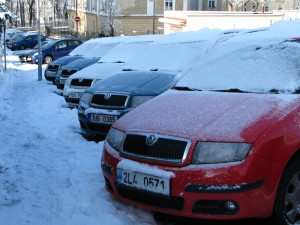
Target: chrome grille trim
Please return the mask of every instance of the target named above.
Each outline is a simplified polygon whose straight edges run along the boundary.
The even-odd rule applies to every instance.
[[[60,67],[60,65],[48,65],[48,69],[53,70],[58,70]]]
[[[62,70],[61,72],[61,76],[67,76],[68,77],[73,74],[77,72],[77,70]]]
[[[188,139],[178,137],[163,135],[151,133],[145,133],[128,132],[126,135],[121,151],[122,154],[127,155],[131,157],[137,158],[144,159],[156,162],[162,162],[178,164],[185,162],[186,158],[192,142]],[[171,143],[176,145],[176,142],[186,143],[186,145],[184,149],[183,148],[182,156],[180,159],[168,158],[162,158],[150,156],[139,154],[134,153],[124,149],[124,148],[126,144],[126,140],[129,135],[132,135],[148,137],[152,135],[156,136],[159,141],[159,139],[163,140],[167,140],[171,141],[170,144],[173,140],[175,142]],[[164,149],[167,149],[171,146],[162,144]],[[141,150],[141,147],[137,145],[137,149]]]
[[[75,87],[90,87],[92,85],[93,79],[85,79],[76,78],[72,79],[70,86]]]
[[[121,93],[117,93],[109,92],[101,93],[97,92],[99,93],[95,93],[92,98],[90,104],[91,106],[100,107],[98,106],[105,107],[123,108],[127,106],[129,98],[129,95]],[[111,97],[107,100],[106,101],[104,96],[107,94],[111,95]],[[117,102],[118,100],[118,96],[124,98],[126,99],[119,102]]]

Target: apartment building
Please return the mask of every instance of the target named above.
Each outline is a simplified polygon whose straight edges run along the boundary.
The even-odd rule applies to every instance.
[[[160,34],[164,33],[164,23],[159,22],[158,19],[164,17],[164,11],[181,11],[194,10],[196,11],[201,10],[216,11],[227,10],[226,0],[115,0],[117,2],[119,9],[119,13],[115,18],[115,35],[124,35],[128,36],[146,34]],[[109,10],[104,3],[114,0],[68,0],[68,22],[69,30],[79,35],[82,35],[88,38],[97,36],[101,33],[105,33],[105,35],[109,35],[107,29],[108,25],[105,16],[109,15]],[[75,21],[75,17],[80,18],[80,22]]]

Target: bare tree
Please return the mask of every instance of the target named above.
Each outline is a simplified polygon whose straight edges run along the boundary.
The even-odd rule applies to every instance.
[[[269,1],[267,0],[228,0],[229,8],[230,6],[230,11],[243,11],[243,10],[248,3],[250,2],[254,3],[254,8],[250,11],[254,12],[256,11],[260,3],[261,4]]]
[[[115,36],[116,32],[116,25],[121,23],[116,19],[119,14],[121,10],[121,8],[119,4],[118,5],[117,0],[107,0],[103,2],[104,4],[104,9],[105,13],[102,15],[99,16],[102,18],[104,26],[104,30],[101,32],[107,33],[105,32],[109,33],[109,36]]]
[[[35,0],[27,0],[28,7],[29,17],[29,25],[32,26],[33,26],[33,19],[35,18],[34,14],[35,16],[35,7],[34,9],[35,4]]]
[[[245,6],[249,1],[250,0],[228,0],[229,8],[230,6],[230,11],[241,11],[242,8],[242,12]]]

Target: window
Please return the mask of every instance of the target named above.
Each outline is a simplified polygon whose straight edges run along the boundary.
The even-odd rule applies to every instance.
[[[269,11],[269,7],[267,6],[265,6],[265,11],[268,12]]]
[[[216,1],[214,0],[209,0],[208,4],[208,8],[211,9],[215,9],[216,7]]]
[[[91,0],[87,0],[87,6],[86,10],[89,11],[91,11]]]
[[[105,11],[105,4],[106,0],[100,0],[100,11]]]
[[[67,41],[63,41],[59,42],[58,45],[57,43],[55,47],[57,48],[55,49],[60,49],[68,47],[67,46]]]
[[[76,46],[80,45],[80,42],[76,40],[70,40],[72,41],[68,41],[69,46]]]
[[[92,11],[95,11],[96,9],[96,0],[92,0]]]
[[[174,1],[172,0],[165,0],[165,11],[170,10],[175,10]]]

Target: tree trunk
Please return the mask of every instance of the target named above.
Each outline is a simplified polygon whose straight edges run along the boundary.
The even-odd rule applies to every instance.
[[[36,0],[28,0],[29,10],[29,21],[31,28],[33,24],[33,15],[34,9],[33,9],[35,1]]]

